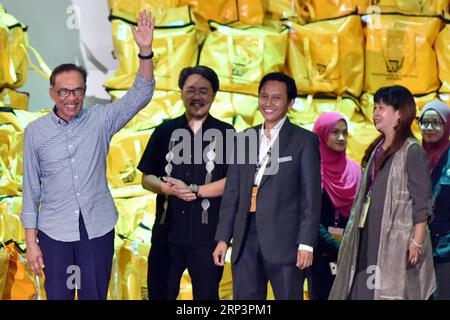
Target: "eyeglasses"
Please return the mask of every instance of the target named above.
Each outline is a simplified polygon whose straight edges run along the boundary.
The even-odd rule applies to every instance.
[[[443,121],[437,120],[427,121],[429,120],[421,120],[423,121],[419,121],[420,125],[422,129],[427,129],[431,125],[432,128],[441,128],[443,124]]]
[[[85,94],[86,90],[85,88],[80,87],[78,88],[72,89],[62,88],[57,91],[57,92],[59,96],[64,98],[69,96],[72,92],[76,96],[82,96]]]
[[[184,93],[187,97],[191,98],[195,96],[197,94],[202,98],[207,98],[211,96],[213,94],[207,89],[205,89],[201,88],[197,90],[195,89],[188,89],[184,91]]]

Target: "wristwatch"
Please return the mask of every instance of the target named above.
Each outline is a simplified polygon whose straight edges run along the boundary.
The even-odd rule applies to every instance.
[[[154,56],[154,52],[152,51],[150,55],[144,56],[139,53],[138,54],[139,59],[144,60],[148,60],[153,58]]]
[[[199,190],[199,186],[196,184],[190,184],[189,187],[194,194],[197,194]]]

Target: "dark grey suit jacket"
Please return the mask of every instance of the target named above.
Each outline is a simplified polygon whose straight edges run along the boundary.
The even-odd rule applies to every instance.
[[[256,207],[256,224],[258,232],[259,241],[264,258],[271,264],[296,264],[298,245],[302,244],[314,247],[316,243],[321,210],[321,179],[319,141],[315,134],[291,123],[287,118],[279,133],[279,149],[277,153],[273,147],[270,168],[278,168],[278,172],[267,175],[269,169],[265,170],[258,191]],[[256,164],[247,164],[229,164],[224,193],[222,199],[215,239],[225,241],[229,243],[232,238],[232,263],[236,263],[242,250],[244,237],[248,218]],[[248,134],[248,130],[255,130],[259,138],[260,125],[249,129],[240,134]]]

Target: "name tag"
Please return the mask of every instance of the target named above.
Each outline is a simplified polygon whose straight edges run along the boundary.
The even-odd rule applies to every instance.
[[[329,226],[331,227],[328,227],[328,231],[334,239],[338,241],[342,241],[342,238],[344,230],[343,228],[339,228],[333,227]]]
[[[252,189],[252,193],[250,209],[249,211],[252,213],[256,212],[256,200],[257,196],[258,188],[257,186],[253,186]]]
[[[371,199],[370,200],[370,195],[368,195],[365,200],[363,207],[362,212],[358,226],[358,227],[362,229],[364,228],[367,216],[370,205]]]

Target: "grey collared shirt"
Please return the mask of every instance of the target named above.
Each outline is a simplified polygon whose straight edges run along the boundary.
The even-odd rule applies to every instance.
[[[82,109],[79,114],[67,123],[61,119],[53,112],[30,123],[25,130],[23,161],[23,199],[21,220],[24,228],[39,229],[55,240],[62,241],[76,241],[80,240],[79,229],[79,213],[83,215],[89,239],[100,237],[113,229],[118,219],[118,214],[107,184],[106,171],[106,161],[112,136],[129,122],[131,118],[150,101],[154,91],[155,81],[150,82],[138,74],[132,87],[122,99],[106,105],[95,105],[90,110]]]

